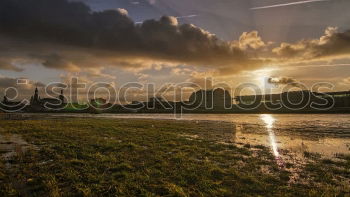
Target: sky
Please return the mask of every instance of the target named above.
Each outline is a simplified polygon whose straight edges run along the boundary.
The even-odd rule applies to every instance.
[[[40,0],[1,0],[0,5],[0,91],[1,96],[8,87],[17,87],[22,95],[31,95],[34,87],[42,87],[53,82],[67,82],[73,77],[78,77],[80,81],[90,84],[97,82],[106,82],[118,88],[129,82],[154,83],[157,88],[187,82],[198,83],[201,87],[207,80],[215,84],[224,83],[233,89],[243,83],[253,83],[265,90],[270,88],[274,92],[281,92],[286,83],[295,84],[303,83],[310,89],[316,83],[329,82],[333,87],[327,91],[349,90],[350,78],[350,22],[350,1],[346,0],[171,0],[56,0],[49,1]],[[18,79],[27,79],[27,84],[17,85]]]

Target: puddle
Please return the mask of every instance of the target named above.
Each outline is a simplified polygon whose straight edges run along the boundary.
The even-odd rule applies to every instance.
[[[29,149],[37,149],[37,147],[33,145],[28,143],[24,140],[23,140],[21,136],[13,134],[9,135],[0,135],[0,155],[1,159],[7,162],[7,165],[9,165],[9,161],[14,157],[17,156],[21,156],[25,154]]]
[[[251,131],[253,129],[250,127],[247,128],[245,125],[236,125],[234,137],[233,141],[237,143],[241,143],[255,145],[262,145],[270,147],[272,151],[275,156],[279,156],[279,150],[287,150],[294,153],[298,156],[302,156],[306,152],[317,153],[325,157],[329,158],[333,158],[340,154],[350,154],[350,142],[349,138],[326,137],[321,135],[317,137],[313,136],[306,132],[301,134],[293,135],[293,132],[280,132],[280,127],[273,125],[277,120],[273,119],[273,115],[261,115],[262,120],[265,122],[265,132],[259,132],[255,133]]]
[[[315,127],[314,130],[310,130],[315,126],[308,126],[303,132],[299,132],[304,128],[301,125],[295,126],[290,130],[284,126],[277,124],[279,120],[272,115],[260,115],[260,121],[252,124],[244,123],[214,122],[201,122],[208,131],[204,130],[192,135],[185,134],[179,135],[189,140],[208,139],[212,140],[216,143],[227,145],[233,144],[239,147],[246,147],[253,151],[253,155],[257,155],[258,147],[262,146],[270,148],[270,152],[274,155],[275,161],[280,169],[290,172],[290,183],[305,183],[308,181],[302,177],[306,164],[313,161],[304,154],[312,153],[319,156],[323,159],[328,159],[337,160],[340,154],[350,155],[350,139],[347,137],[349,132],[346,128],[338,128],[338,131],[328,136],[322,135],[332,128]],[[263,165],[261,171],[268,173],[268,170]],[[344,132],[346,135],[339,134]]]
[[[201,138],[198,136],[200,135],[193,135],[185,134],[181,134],[178,136],[183,137],[188,140],[193,140]]]
[[[270,147],[273,145],[274,147],[274,152],[280,149],[286,149],[290,151],[298,154],[302,154],[306,151],[307,152],[318,153],[326,157],[334,157],[338,154],[350,154],[349,147],[350,143],[350,139],[328,138],[322,138],[311,140],[307,138],[303,138],[294,136],[279,136],[275,134],[273,143],[271,143],[270,136],[268,135],[245,133],[237,128],[234,138],[233,142],[239,143],[255,145],[262,145]]]

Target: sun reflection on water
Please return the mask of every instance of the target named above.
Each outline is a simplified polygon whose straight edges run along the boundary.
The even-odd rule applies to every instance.
[[[272,115],[268,114],[263,114],[262,113],[261,118],[264,122],[266,124],[266,128],[271,129],[273,128],[273,125],[276,120]]]
[[[269,136],[269,140],[270,142],[271,148],[275,157],[278,158],[279,158],[280,154],[279,156],[278,148],[274,131],[273,130],[274,124],[276,120],[272,115],[266,114],[264,114],[260,116],[261,120],[263,120],[266,125],[267,131]]]

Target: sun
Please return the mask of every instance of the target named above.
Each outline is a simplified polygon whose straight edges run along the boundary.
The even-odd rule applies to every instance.
[[[265,69],[260,69],[253,72],[254,78],[255,76],[254,80],[259,87],[263,90],[266,88],[269,88],[269,84],[267,83],[268,79],[268,78],[272,76],[273,72],[276,69],[272,68],[263,68]]]

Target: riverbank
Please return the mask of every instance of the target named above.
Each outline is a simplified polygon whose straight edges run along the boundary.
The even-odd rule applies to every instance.
[[[1,120],[0,125],[0,143],[4,147],[0,151],[1,156],[0,169],[0,195],[68,196],[68,194],[86,196],[108,196],[112,195],[125,196],[242,196],[253,195],[276,196],[322,196],[347,195],[349,191],[350,155],[339,155],[335,158],[326,159],[317,154],[305,152],[302,159],[295,158],[284,149],[283,158],[273,154],[270,147],[235,142],[234,138],[235,126],[231,123],[207,121],[187,121],[128,119],[72,118],[57,117],[52,120]]]

